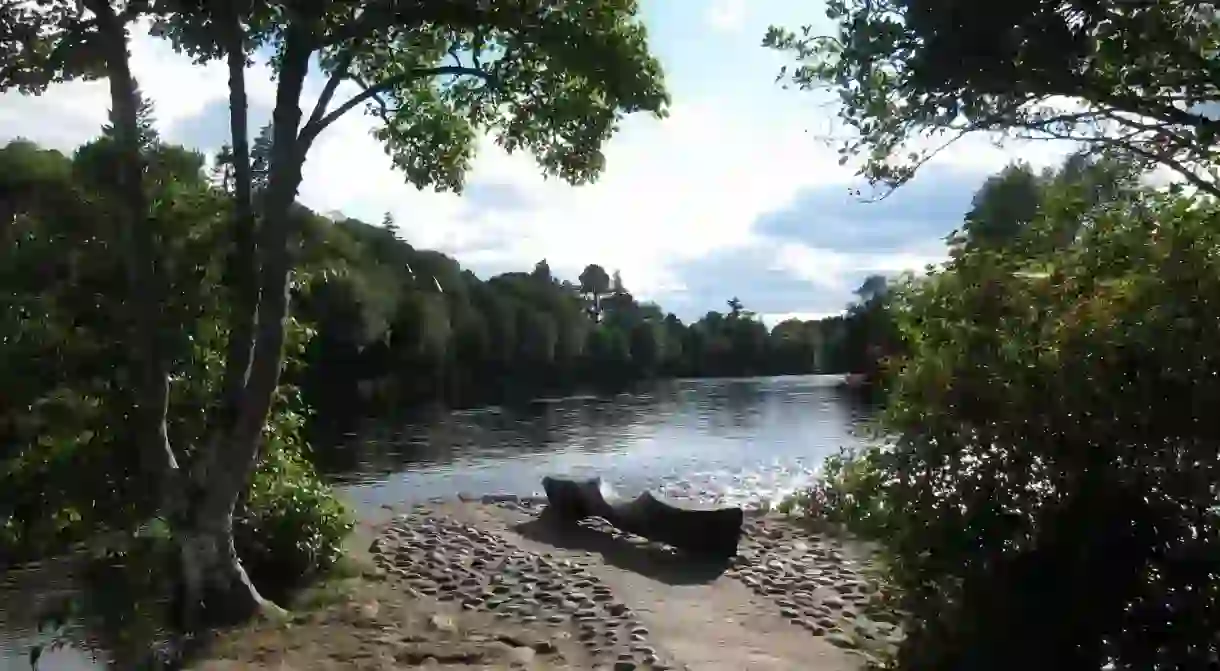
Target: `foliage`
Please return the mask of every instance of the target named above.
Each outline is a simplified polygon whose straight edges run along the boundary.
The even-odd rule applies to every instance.
[[[296,586],[333,566],[340,556],[343,542],[354,525],[349,513],[327,485],[318,476],[308,458],[307,447],[300,437],[306,416],[292,407],[300,404],[291,388],[281,388],[278,401],[280,408],[275,414],[277,421],[268,435],[262,458],[235,519],[235,540],[244,565],[252,580],[267,590],[280,590]]]
[[[858,299],[849,304],[844,314],[825,318],[814,323],[821,343],[819,350],[821,357],[817,368],[826,372],[862,374],[870,385],[884,381],[883,370],[887,360],[898,353],[901,343],[890,307],[891,281],[879,275],[867,277],[855,293]]]
[[[2,199],[12,220],[1,277],[4,314],[0,329],[5,356],[0,357],[0,379],[7,380],[0,404],[0,520],[0,556],[7,560],[54,551],[67,544],[138,527],[146,522],[132,503],[143,489],[123,416],[123,382],[129,361],[121,325],[113,318],[123,297],[122,270],[113,249],[119,242],[106,214],[113,156],[106,136],[81,148],[73,158],[19,140],[0,149]],[[175,303],[166,307],[167,319],[178,325],[171,391],[170,435],[189,461],[205,436],[204,416],[216,397],[227,330],[227,294],[219,287],[223,250],[215,238],[228,213],[227,199],[204,181],[202,156],[150,139],[147,156],[154,213],[148,224],[158,228]],[[340,505],[312,470],[298,436],[305,415],[287,386],[270,421],[263,463],[237,525],[256,532],[243,537],[238,552],[262,566],[271,561],[262,550],[271,544],[296,550],[275,556],[278,575],[296,577],[329,564],[347,528]],[[312,331],[296,323],[290,329],[289,370],[297,366]]]
[[[1216,204],[1128,185],[1100,199],[1087,181],[1064,179],[1042,184],[1037,214],[1019,239],[1007,245],[961,246],[944,268],[891,294],[892,308],[905,345],[892,376],[885,422],[894,444],[829,464],[827,481],[805,500],[823,513],[884,541],[911,622],[898,665],[910,669],[1064,668],[1168,669],[1203,668],[1219,653],[1214,633],[1220,624],[1220,580],[1212,560],[1220,550],[1218,429],[1209,409],[1220,392],[1214,384],[1220,320],[1211,297],[1220,287],[1218,216]]]
[[[328,125],[351,109],[363,108],[381,121],[374,133],[411,184],[459,191],[472,159],[480,131],[489,131],[508,152],[524,149],[533,153],[543,171],[577,184],[594,179],[605,166],[600,145],[612,135],[623,115],[643,110],[663,116],[668,100],[659,63],[650,55],[636,0],[580,0],[562,3],[529,0],[510,4],[431,4],[407,9],[395,3],[333,2],[302,9],[275,2],[252,2],[240,17],[247,26],[248,49],[274,48],[282,81],[296,82],[314,55],[331,82],[322,98],[300,127],[299,140],[306,149]],[[178,48],[204,61],[223,55],[225,43],[215,27],[224,11],[222,4],[176,1],[156,21],[155,33],[169,37]],[[340,82],[356,83],[361,93],[333,107],[331,99]]]
[[[852,449],[843,448],[840,453],[825,459],[818,481],[810,488],[785,499],[778,506],[780,512],[787,514],[796,513],[837,525],[867,539],[888,539],[894,531],[895,517],[887,492],[892,483],[884,467],[887,458],[886,447],[881,444]]]
[[[960,232],[950,237],[951,245],[958,249],[1004,249],[1028,254],[1053,250],[1072,243],[1080,233],[1085,221],[1066,218],[1059,220],[1060,230],[1046,231],[1047,220],[1042,220],[1041,228],[1034,226],[1048,193],[1068,191],[1084,205],[1091,207],[1121,199],[1140,183],[1141,172],[1137,165],[1110,157],[1093,158],[1085,152],[1071,155],[1058,169],[1048,169],[1036,174],[1028,164],[1017,163],[988,178],[975,195]]]
[[[1116,150],[1141,163],[1170,167],[1206,193],[1219,194],[1211,159],[1220,125],[1211,109],[1220,93],[1212,59],[1220,37],[1215,9],[1186,0],[1145,3],[1103,3],[1082,1],[1018,0],[999,7],[942,0],[830,0],[825,13],[836,29],[833,35],[819,35],[811,25],[795,30],[772,26],[763,42],[796,58],[797,66],[779,75],[804,90],[828,86],[842,100],[841,118],[854,133],[841,148],[844,161],[862,156],[864,174],[874,181],[895,186],[906,181],[922,163],[958,138],[975,131],[997,131],[1012,137],[1057,138],[1082,142],[1088,151]]]

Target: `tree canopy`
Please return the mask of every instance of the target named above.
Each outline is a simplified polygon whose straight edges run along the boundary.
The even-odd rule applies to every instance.
[[[836,28],[833,35],[820,35],[810,26],[795,30],[772,26],[763,42],[796,58],[795,68],[786,68],[780,76],[804,89],[829,87],[842,102],[841,118],[854,134],[842,146],[844,158],[863,157],[863,172],[870,180],[892,186],[904,183],[922,163],[956,139],[977,131],[1000,132],[1010,137],[1073,140],[1091,151],[1116,151],[1144,164],[1158,164],[1174,170],[1205,193],[1220,195],[1211,164],[1220,119],[1212,105],[1220,95],[1212,56],[1220,40],[1220,28],[1213,10],[1188,0],[1143,3],[1019,0],[998,6],[942,0],[830,0],[825,13]]]
[[[829,465],[825,479],[806,502],[825,517],[881,541],[903,611],[906,637],[891,660],[896,669],[1166,669],[1203,668],[1216,659],[1220,588],[1214,557],[1220,549],[1216,426],[1207,414],[1220,340],[1211,289],[1218,281],[1217,201],[1141,184],[1130,164],[1075,155],[1059,168],[1036,174],[1023,165],[1011,166],[981,186],[946,265],[891,288],[880,307],[896,341],[882,370],[886,393],[883,423],[889,439]]]

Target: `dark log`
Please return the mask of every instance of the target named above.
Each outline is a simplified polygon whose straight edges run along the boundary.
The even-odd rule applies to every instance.
[[[735,555],[742,532],[744,513],[740,507],[708,507],[663,499],[647,491],[631,501],[605,500],[600,479],[578,480],[543,477],[543,487],[548,499],[548,512],[563,521],[574,522],[589,517],[601,517],[620,530],[667,544],[689,553],[729,557]]]

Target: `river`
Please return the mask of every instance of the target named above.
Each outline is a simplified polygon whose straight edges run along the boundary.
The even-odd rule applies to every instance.
[[[540,493],[543,475],[599,476],[630,497],[644,489],[735,504],[777,499],[810,483],[824,458],[863,439],[857,433],[872,411],[835,386],[837,375],[765,378],[662,381],[646,391],[607,397],[574,397],[536,401],[521,408],[491,408],[443,413],[408,423],[371,423],[320,452],[321,465],[362,518],[377,517],[383,506],[465,493]],[[44,567],[10,572],[0,582],[0,671],[27,669],[26,650],[38,639],[30,618],[39,606],[72,589],[61,567],[53,562]],[[103,667],[85,651],[73,647],[45,655],[42,668],[69,671],[92,671]]]

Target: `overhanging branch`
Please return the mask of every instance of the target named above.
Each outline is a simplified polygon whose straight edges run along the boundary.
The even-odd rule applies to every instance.
[[[391,111],[389,105],[379,93],[370,99],[378,104],[380,108],[379,116],[386,125],[391,124]],[[363,89],[367,89],[371,88],[369,84],[358,76],[353,75],[351,79],[357,83]]]
[[[354,49],[349,49],[340,56],[332,74],[326,83],[314,107],[306,124],[306,128],[319,123],[323,117],[339,85],[347,75],[354,57]]]
[[[336,120],[355,107],[395,87],[417,79],[449,75],[454,76],[471,76],[484,79],[489,85],[496,86],[496,79],[493,74],[481,69],[459,66],[437,66],[439,67],[416,69],[387,79],[367,88],[335,109],[316,120],[311,119],[302,130],[299,136],[299,143],[306,145],[315,140],[318,135]]]
[[[1098,135],[1086,137],[1063,134],[1043,127],[1027,126],[1028,130],[1039,132],[1053,139],[1098,144],[1106,147],[1118,149],[1152,162],[1162,165],[1179,174],[1191,184],[1210,195],[1220,198],[1220,185],[1203,178],[1182,160],[1172,155],[1172,152],[1156,152],[1142,147],[1147,142],[1141,142],[1135,139],[1140,134],[1151,131],[1135,127],[1127,135],[1120,137],[1109,137],[1105,135]],[[1110,115],[1101,115],[1119,123],[1129,123],[1129,120],[1114,117]]]

